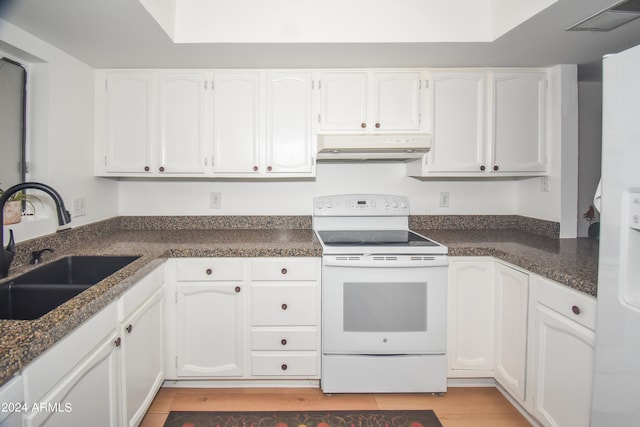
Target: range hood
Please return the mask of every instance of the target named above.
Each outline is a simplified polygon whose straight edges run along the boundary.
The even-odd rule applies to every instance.
[[[431,147],[431,136],[427,134],[404,134],[400,135],[382,134],[361,134],[351,135],[319,134],[318,139],[318,150],[317,161],[324,161],[338,160],[343,161],[382,160],[411,160],[421,158]]]

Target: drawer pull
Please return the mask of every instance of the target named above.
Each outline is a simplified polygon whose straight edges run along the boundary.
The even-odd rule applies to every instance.
[[[574,305],[572,307],[572,311],[575,315],[579,315],[581,312],[580,308],[578,306]]]
[[[287,344],[287,340],[286,339],[282,339],[281,341],[281,345],[285,346]]]
[[[282,364],[281,367],[282,370],[285,371],[289,368],[288,367],[287,364]]]
[[[240,286],[236,286],[235,288],[235,292],[238,293],[241,291],[241,287]]]
[[[127,333],[131,333],[132,331],[132,324],[129,324],[126,328]]]
[[[288,306],[285,302],[284,304],[281,305],[282,310],[287,310]]]
[[[121,338],[119,337],[117,337],[114,342],[114,343],[116,347],[120,347],[121,343]]]
[[[214,271],[210,268],[208,268],[207,270],[206,268],[206,273],[207,275],[211,275],[213,272]]]
[[[288,271],[286,268],[282,268],[281,270],[281,274],[284,275],[285,275],[289,272]]]

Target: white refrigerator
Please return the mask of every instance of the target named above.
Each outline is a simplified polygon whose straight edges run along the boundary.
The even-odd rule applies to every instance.
[[[596,427],[619,427],[640,426],[640,45],[626,51],[605,57],[603,64],[603,122],[600,241],[597,305],[596,348],[591,426]]]

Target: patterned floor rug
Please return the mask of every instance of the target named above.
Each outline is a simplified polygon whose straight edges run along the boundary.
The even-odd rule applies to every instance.
[[[443,427],[432,410],[379,411],[344,411],[274,412],[171,412],[170,413],[163,427]]]

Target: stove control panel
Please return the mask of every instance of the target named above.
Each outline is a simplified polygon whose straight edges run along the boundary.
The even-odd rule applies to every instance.
[[[408,198],[404,196],[390,195],[354,194],[350,195],[323,196],[314,198],[314,216],[409,216],[409,203]]]

